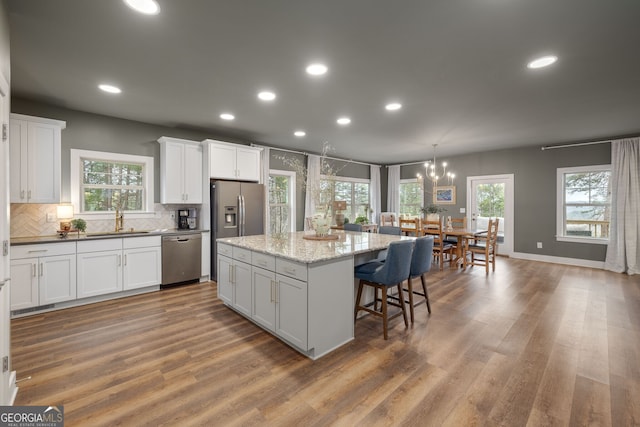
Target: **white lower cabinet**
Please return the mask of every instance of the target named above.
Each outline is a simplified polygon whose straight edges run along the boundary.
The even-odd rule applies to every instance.
[[[277,273],[276,278],[276,334],[286,340],[298,347],[304,350],[308,350],[307,317],[308,319],[307,294],[307,283]]]
[[[77,255],[77,262],[78,298],[90,297],[153,285],[161,284],[161,236],[149,236],[147,237],[139,237],[108,239],[78,242]]]
[[[251,316],[252,298],[251,275],[251,265],[225,256],[218,256],[218,297],[226,303],[234,308],[246,316]]]
[[[108,241],[110,246],[120,245],[119,249],[95,251],[91,251],[92,247],[86,248],[81,248],[81,242],[78,243],[78,298],[84,298],[107,294],[122,291],[122,239],[113,239]]]
[[[76,244],[72,242],[50,244],[23,245],[12,248],[11,259],[11,311],[18,310],[76,299]]]
[[[161,240],[161,236],[152,236],[148,237],[139,237],[123,239],[123,290],[135,289],[160,284],[162,280],[162,273]]]
[[[276,277],[275,272],[252,266],[252,279],[253,301],[251,316],[254,321],[266,329],[272,332],[276,332],[276,301],[275,297],[276,293]]]

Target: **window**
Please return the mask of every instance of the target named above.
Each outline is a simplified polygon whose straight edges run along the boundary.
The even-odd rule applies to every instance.
[[[296,231],[295,190],[296,183],[295,176],[295,172],[275,170],[271,170],[269,177],[269,203],[268,222],[269,226],[268,231],[271,234],[275,234]]]
[[[71,176],[72,198],[75,212],[85,214],[102,214],[119,209],[133,213],[153,212],[153,159],[152,157],[71,149]]]
[[[579,242],[606,243],[609,237],[609,231],[611,204],[610,171],[610,165],[600,165],[585,167],[561,168],[557,169],[558,201],[557,226],[557,240]]]
[[[332,180],[324,179],[321,180],[321,188],[330,190],[321,192],[322,197],[328,197],[332,200],[347,202],[347,207],[342,213],[353,223],[358,216],[363,216],[368,217],[370,204],[369,193],[369,181],[352,178],[347,178],[342,177]],[[319,214],[325,205],[326,207],[330,200],[321,200],[320,206],[315,206]]]
[[[421,216],[421,211],[424,201],[424,192],[421,183],[416,179],[404,179],[400,181],[400,215],[409,216]]]

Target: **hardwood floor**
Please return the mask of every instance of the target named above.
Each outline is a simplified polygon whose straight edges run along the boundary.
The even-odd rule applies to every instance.
[[[640,425],[640,278],[592,269],[498,258],[496,272],[486,276],[483,268],[429,273],[428,280],[433,312],[428,318],[425,305],[416,308],[416,323],[406,331],[400,317],[390,322],[389,341],[383,341],[381,320],[371,317],[357,320],[355,340],[314,363],[221,304],[216,298],[215,283],[185,286],[154,293],[12,320],[13,367],[20,378],[33,377],[21,382],[16,405],[64,405],[66,426],[215,425],[340,425],[387,426],[391,425],[448,426],[490,425],[521,426],[575,425],[622,426]]]

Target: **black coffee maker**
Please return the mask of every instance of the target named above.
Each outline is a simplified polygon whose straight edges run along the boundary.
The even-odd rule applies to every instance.
[[[177,217],[178,223],[177,225],[178,229],[189,229],[189,209],[181,209],[177,211]]]

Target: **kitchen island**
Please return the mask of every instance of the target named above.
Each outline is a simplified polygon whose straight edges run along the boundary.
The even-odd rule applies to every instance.
[[[271,333],[312,359],[316,359],[352,340],[354,336],[354,266],[374,258],[393,241],[412,238],[380,234],[338,231],[333,230],[337,240],[308,240],[304,238],[305,232],[289,233],[277,236],[261,235],[218,239],[217,273],[218,296],[226,305]]]

